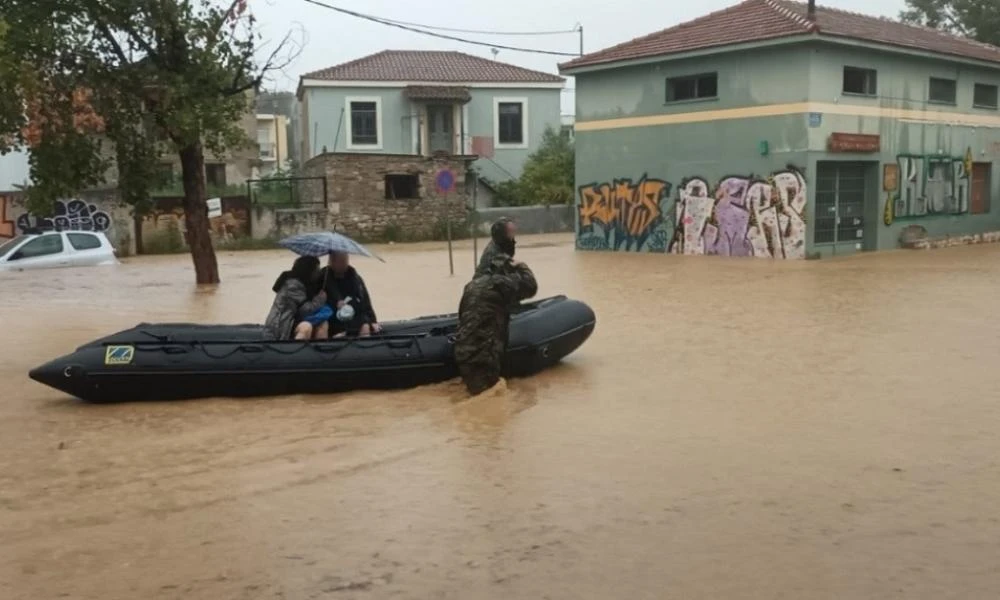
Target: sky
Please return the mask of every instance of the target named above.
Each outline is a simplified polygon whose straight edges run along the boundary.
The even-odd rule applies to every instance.
[[[740,0],[703,0],[696,2],[665,0],[505,0],[498,2],[474,2],[470,0],[435,0],[431,2],[414,2],[410,0],[321,0],[325,3],[388,19],[441,27],[494,31],[558,31],[574,29],[579,23],[584,29],[584,52],[589,53],[687,21],[734,4]],[[405,50],[455,50],[493,59],[491,48],[436,38],[366,21],[299,0],[249,0],[249,4],[260,24],[264,43],[272,47],[289,32],[301,48],[296,59],[280,73],[274,73],[265,86],[268,90],[295,90],[300,75],[388,49]],[[445,34],[491,43],[570,53],[579,52],[579,37],[576,33],[542,36],[501,36],[440,32]],[[896,17],[904,5],[904,0],[820,0],[819,5],[878,16]],[[557,64],[573,58],[500,50],[495,60],[557,74]],[[570,77],[563,95],[562,113],[573,113],[573,83]]]

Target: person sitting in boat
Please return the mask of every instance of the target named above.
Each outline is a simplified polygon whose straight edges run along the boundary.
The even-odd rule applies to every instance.
[[[460,375],[470,395],[477,395],[491,388],[499,382],[508,339],[511,306],[537,294],[537,282],[531,270],[525,264],[512,260],[508,254],[499,253],[494,255],[484,274],[478,275],[465,286],[459,308],[458,327],[454,347],[454,354]]]
[[[324,339],[328,337],[328,327],[327,322],[333,314],[332,310],[327,304],[327,294],[321,287],[321,272],[319,259],[315,257],[303,256],[296,259],[291,270],[281,273],[272,288],[276,295],[265,323],[265,329],[271,339],[280,340],[293,339],[297,340]]]
[[[366,337],[382,331],[371,302],[371,297],[363,279],[354,267],[350,265],[348,253],[334,252],[329,255],[328,266],[324,268],[322,276],[328,304],[334,313],[329,322],[329,330],[332,337]]]

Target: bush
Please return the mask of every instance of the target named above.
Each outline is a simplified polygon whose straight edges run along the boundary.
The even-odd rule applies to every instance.
[[[512,206],[562,204],[572,203],[575,199],[575,151],[574,146],[568,135],[547,127],[543,135],[542,142],[538,149],[527,158],[520,178],[491,184],[494,189],[497,204],[503,206]]]

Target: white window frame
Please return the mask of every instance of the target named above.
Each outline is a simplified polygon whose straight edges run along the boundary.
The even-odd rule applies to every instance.
[[[529,126],[528,97],[494,97],[493,104],[494,148],[505,149],[528,149],[530,138],[528,124]],[[499,121],[499,103],[520,103],[522,107],[522,143],[501,143],[499,137],[500,130]]]
[[[345,98],[346,126],[346,148],[350,150],[383,150],[382,104],[382,98],[379,96],[349,96]],[[376,110],[376,135],[377,143],[373,145],[369,144],[353,144],[352,124],[353,120],[352,116],[351,105],[357,102],[371,102],[375,104]]]

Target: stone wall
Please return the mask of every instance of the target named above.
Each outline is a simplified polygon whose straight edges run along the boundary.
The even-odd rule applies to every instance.
[[[365,238],[379,238],[392,231],[411,238],[429,236],[450,216],[453,222],[466,220],[468,202],[465,183],[467,167],[474,157],[426,157],[411,155],[368,154],[350,153],[325,153],[311,159],[303,165],[303,177],[326,177],[329,196],[329,226],[350,235]],[[417,183],[415,194],[387,199],[386,186],[387,176],[415,176]],[[451,169],[455,176],[455,190],[446,197],[438,193],[435,179],[438,172],[445,168]],[[311,181],[303,186],[305,201],[322,205],[321,181]]]
[[[66,230],[74,230],[104,232],[121,257],[135,254],[136,250],[132,212],[130,208],[120,204],[113,191],[90,191],[79,194],[75,197],[57,201],[50,216],[39,216],[28,211],[25,205],[23,194],[17,192],[0,194],[0,239],[6,239],[24,233],[24,229],[40,226],[54,226]]]
[[[503,216],[515,220],[520,234],[532,234],[573,232],[575,228],[576,209],[572,204],[565,205],[537,205],[510,207],[496,207],[477,209],[476,214],[476,221],[478,228],[482,233],[487,234],[492,223]]]

